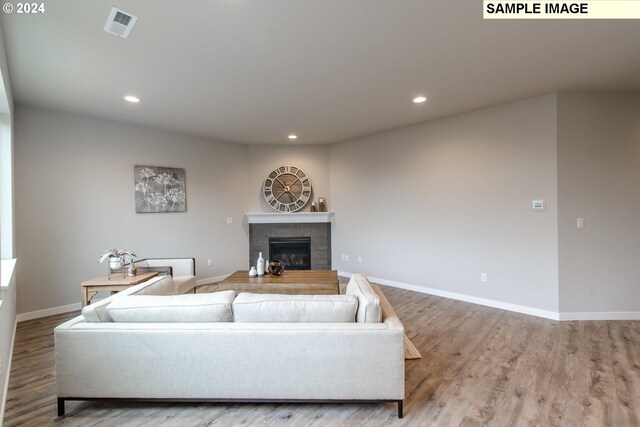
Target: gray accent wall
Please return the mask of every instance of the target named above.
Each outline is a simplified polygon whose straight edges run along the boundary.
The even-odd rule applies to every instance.
[[[122,123],[18,105],[16,109],[16,213],[18,273],[18,312],[23,313],[80,302],[80,282],[106,273],[106,265],[95,262],[105,249],[115,247],[135,250],[139,257],[196,257],[198,278],[214,277],[247,267],[248,229],[242,225],[248,191],[248,146],[220,142]],[[185,168],[186,175],[187,212],[179,213],[135,214],[134,171],[135,164]],[[232,224],[226,224],[229,217],[234,219]],[[127,104],[116,108],[133,108]],[[212,267],[206,264],[212,258]]]
[[[640,307],[640,93],[599,93],[577,92],[558,94],[558,185],[560,311],[565,313],[586,312],[631,312],[630,317],[637,318]],[[577,218],[584,218],[584,228],[577,229]]]

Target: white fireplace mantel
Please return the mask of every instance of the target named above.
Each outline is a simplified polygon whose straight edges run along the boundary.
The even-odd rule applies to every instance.
[[[335,212],[308,212],[286,213],[279,213],[275,212],[273,213],[245,213],[245,216],[250,224],[281,223],[327,223],[332,222]]]

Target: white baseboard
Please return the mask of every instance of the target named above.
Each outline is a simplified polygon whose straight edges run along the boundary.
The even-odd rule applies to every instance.
[[[40,310],[24,313],[18,314],[16,319],[18,323],[19,322],[54,315],[65,313],[73,311],[78,311],[82,309],[82,303],[75,303],[67,305]]]
[[[494,300],[472,296],[409,284],[370,276],[367,276],[370,281],[378,284],[385,285],[417,292],[471,303],[505,310],[544,318],[554,320],[560,320],[559,313],[551,311],[525,306]],[[338,271],[339,275],[345,277],[351,277],[352,273],[346,272]]]
[[[493,300],[465,295],[414,285],[368,276],[371,281],[375,283],[418,292],[457,300],[491,307],[535,316],[553,320],[566,321],[583,321],[614,320],[640,320],[640,312],[555,312]],[[350,277],[353,273],[338,271],[339,276]]]
[[[559,320],[564,321],[573,321],[596,320],[640,320],[640,312],[561,312],[559,315]]]
[[[12,359],[14,345],[17,326],[17,319],[14,323],[13,333],[12,336],[8,359],[6,362],[7,371],[4,379],[2,401],[0,405],[0,427],[2,426],[4,417],[6,401],[7,397],[9,381]]]
[[[223,280],[229,276],[231,274],[226,274],[224,275],[216,276],[208,278],[201,279],[196,282],[198,286],[206,285],[211,284],[217,283]]]

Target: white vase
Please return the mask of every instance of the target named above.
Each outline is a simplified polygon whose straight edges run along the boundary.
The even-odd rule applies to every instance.
[[[249,277],[253,277],[257,276],[257,272],[255,267],[252,266],[249,272]]]
[[[122,262],[120,258],[118,257],[110,257],[109,260],[109,266],[111,270],[119,270],[122,266]]]
[[[260,252],[257,261],[256,270],[257,268],[257,275],[259,276],[263,276],[265,272],[264,268],[265,264],[264,263],[264,259],[262,255],[262,252]]]

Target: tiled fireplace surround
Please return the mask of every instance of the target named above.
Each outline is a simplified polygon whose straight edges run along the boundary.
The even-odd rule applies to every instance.
[[[265,259],[270,259],[269,248],[269,237],[310,237],[311,241],[311,270],[331,270],[331,222],[318,222],[308,223],[249,223],[250,250],[250,265],[255,266],[260,251]]]

